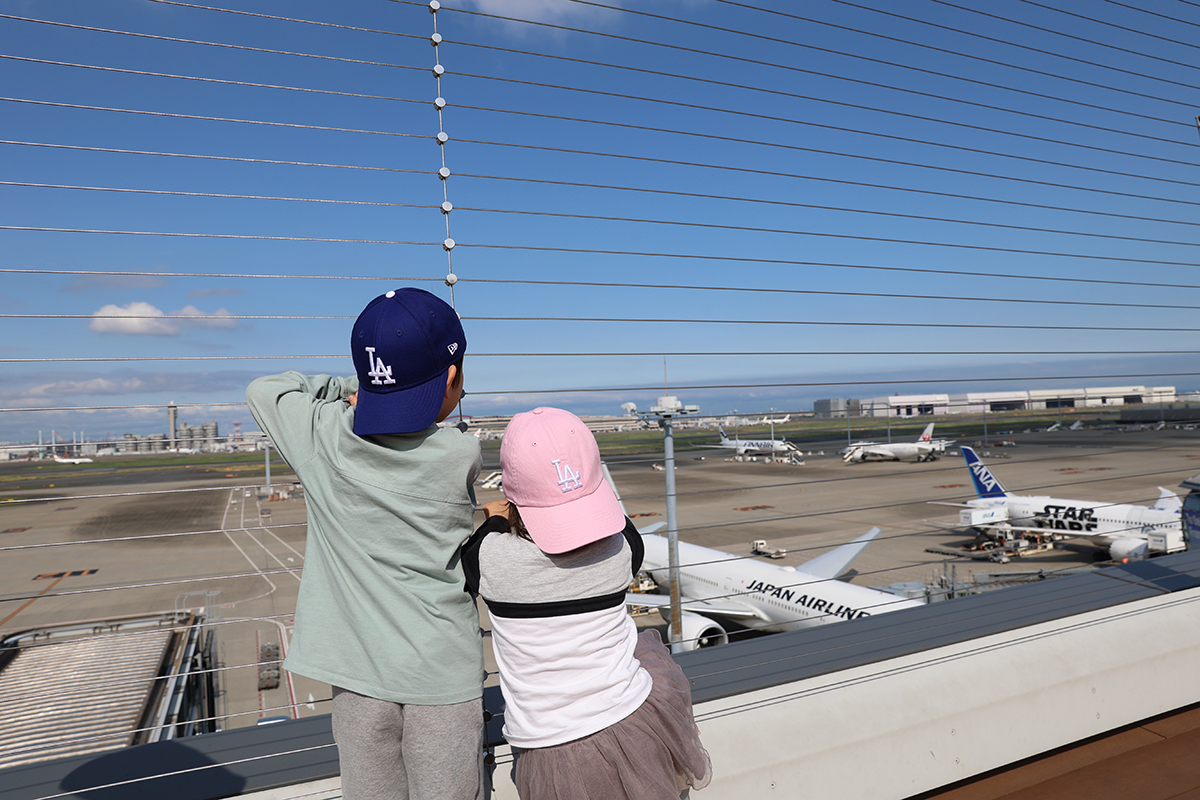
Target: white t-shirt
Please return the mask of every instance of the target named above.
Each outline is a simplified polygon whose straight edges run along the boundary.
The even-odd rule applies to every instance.
[[[624,595],[641,558],[640,536],[630,522],[631,539],[619,532],[566,554],[544,554],[534,543],[509,532],[502,518],[489,518],[464,548],[463,563],[469,589],[477,590],[489,606],[493,644],[506,706],[504,732],[509,743],[524,748],[546,747],[572,741],[602,730],[632,714],[651,692],[651,678],[634,656],[638,630],[625,609]]]

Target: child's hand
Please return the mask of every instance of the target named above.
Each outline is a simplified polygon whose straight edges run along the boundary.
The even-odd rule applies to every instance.
[[[498,516],[508,518],[509,502],[506,500],[498,500],[483,504],[483,509],[487,517]]]
[[[357,392],[356,392],[349,395],[346,399],[350,406],[355,406],[357,401]]]

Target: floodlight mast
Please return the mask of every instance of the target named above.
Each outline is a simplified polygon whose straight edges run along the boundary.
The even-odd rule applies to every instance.
[[[699,413],[699,407],[695,405],[684,405],[674,396],[663,396],[658,399],[658,404],[651,408],[647,416],[656,417],[664,432],[664,468],[666,483],[666,495],[671,621],[670,649],[672,653],[680,652],[683,646],[682,637],[681,602],[679,583],[678,529],[677,522],[674,448],[671,421],[673,417]]]

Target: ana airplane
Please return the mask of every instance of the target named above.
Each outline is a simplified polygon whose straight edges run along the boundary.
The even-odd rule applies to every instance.
[[[720,438],[719,447],[734,449],[738,455],[764,455],[797,453],[799,448],[783,439],[743,440],[739,438],[729,439],[722,427],[718,427]]]
[[[940,454],[944,453],[947,441],[932,439],[934,424],[930,422],[915,442],[889,443],[891,444],[862,442],[849,445],[843,452],[843,460],[847,463],[858,463],[869,460],[891,460],[898,461],[905,458],[914,458],[919,462],[936,460]]]
[[[1113,561],[1141,560],[1153,552],[1174,552],[1186,547],[1181,525],[1181,499],[1169,490],[1159,486],[1160,498],[1153,506],[1062,499],[1045,496],[1022,496],[1008,493],[970,447],[962,446],[962,450],[979,498],[966,503],[964,507],[973,511],[960,513],[960,523],[1005,538],[1013,532],[1051,533],[1057,538],[1083,538],[1093,545],[1106,550]]]
[[[71,464],[76,464],[93,463],[93,459],[84,457],[74,458],[67,458],[55,455],[53,460],[58,463]]]
[[[679,542],[682,649],[689,650],[727,643],[728,636],[718,619],[734,620],[745,627],[769,631],[786,631],[870,616],[925,604],[896,595],[835,580],[880,530],[876,527],[852,542],[808,561],[799,568],[775,565],[687,543]],[[643,567],[659,586],[669,586],[668,540],[660,535],[644,534],[645,552]],[[656,607],[669,619],[671,598],[667,595],[631,593],[626,596],[628,605]],[[646,530],[662,527],[661,523]]]

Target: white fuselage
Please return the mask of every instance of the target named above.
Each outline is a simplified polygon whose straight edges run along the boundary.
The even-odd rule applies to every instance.
[[[756,612],[756,618],[739,618],[739,622],[747,627],[776,631],[784,631],[864,617],[905,608],[920,607],[923,603],[878,590],[853,585],[837,580],[822,579],[792,567],[781,567],[680,541],[679,546],[680,594],[695,600],[708,600],[724,605],[742,605]],[[662,536],[644,535],[645,553],[643,567],[661,587],[669,587],[668,540]]]
[[[924,459],[931,455],[944,452],[945,448],[944,441],[918,443],[910,442],[886,444],[865,444],[851,445],[846,451],[844,459],[847,463],[853,463],[869,460],[900,460],[908,458]]]
[[[980,509],[1007,509],[1007,522],[1011,526],[1036,528],[1065,537],[1083,538],[1099,546],[1107,546],[1118,539],[1143,539],[1156,532],[1180,531],[1181,516],[1178,510],[1168,510],[1146,506],[1063,499],[1046,496],[1022,496],[1009,494],[1001,497],[983,498],[968,501],[967,505]]]
[[[738,439],[732,440],[723,437],[719,446],[735,449],[738,455],[765,455],[794,452],[795,448],[788,442],[781,440],[742,440]]]

